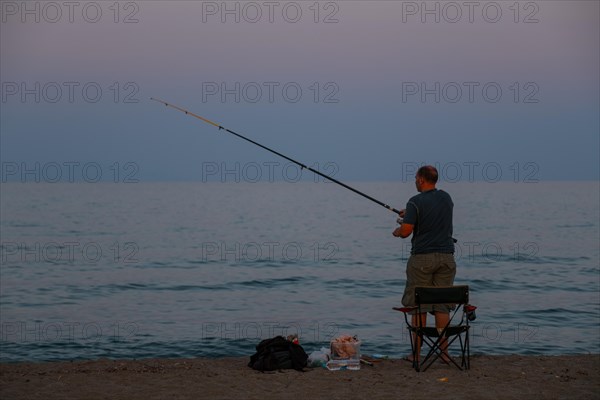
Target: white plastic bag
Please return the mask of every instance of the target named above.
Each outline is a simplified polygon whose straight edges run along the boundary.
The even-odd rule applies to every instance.
[[[307,366],[312,368],[319,367],[325,367],[330,358],[330,349],[323,347],[320,350],[310,353],[307,362]]]

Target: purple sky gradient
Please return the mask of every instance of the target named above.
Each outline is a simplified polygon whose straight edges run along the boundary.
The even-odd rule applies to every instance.
[[[426,2],[428,8],[440,7],[440,23],[429,13],[422,24],[421,13],[402,15],[423,2],[363,1],[319,2],[319,23],[315,23],[314,2],[275,2],[274,23],[269,22],[265,2],[227,2],[231,8],[261,6],[264,15],[258,22],[234,21],[234,16],[203,15],[203,7],[221,7],[222,2],[192,2],[141,1],[120,3],[119,23],[114,23],[114,2],[81,2],[70,23],[63,7],[63,16],[55,23],[46,22],[41,11],[39,24],[30,13],[22,23],[20,12],[3,3],[0,68],[2,87],[1,157],[3,162],[41,162],[73,160],[110,162],[121,160],[136,161],[145,180],[196,180],[200,163],[274,160],[259,149],[214,135],[210,128],[147,100],[151,96],[165,98],[309,162],[335,161],[341,168],[337,177],[347,180],[397,180],[397,162],[496,162],[507,167],[513,162],[538,164],[541,180],[599,179],[599,139],[600,3],[591,1],[556,1],[518,2],[518,23],[515,19],[514,2],[475,2],[472,24],[463,5],[461,19],[453,23],[444,20],[456,16],[446,2]],[[68,101],[66,91],[56,104],[31,95],[7,94],[13,83],[31,88],[36,84],[78,82],[73,103]],[[209,83],[225,84],[229,88],[257,83],[264,91],[259,101],[235,100],[235,96],[205,95]],[[434,95],[408,95],[404,92],[412,83],[434,89],[436,82],[450,91],[437,102]],[[104,90],[97,104],[83,100],[80,88],[91,81]],[[99,6],[103,13],[98,23],[85,22],[80,9],[91,3]],[[280,89],[289,82],[301,87],[303,93],[299,102],[288,102]],[[487,102],[480,89],[491,82],[503,90],[499,102]],[[302,17],[294,24],[282,18],[282,8],[302,8]],[[487,6],[489,19],[496,5],[503,11],[497,23],[487,22],[481,10]],[[457,102],[448,101],[456,85],[465,91]],[[265,81],[276,85],[273,102],[269,102]],[[466,81],[476,85],[473,102],[468,101]],[[131,12],[138,23],[121,22]],[[139,103],[122,103],[128,94]],[[537,19],[536,23],[524,23],[526,17]],[[133,82],[137,91],[123,88]],[[322,22],[329,15],[336,23]],[[22,2],[6,2],[20,8]],[[524,102],[528,95],[537,103]]]

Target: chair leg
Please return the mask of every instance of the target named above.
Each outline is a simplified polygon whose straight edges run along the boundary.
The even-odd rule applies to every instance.
[[[411,319],[412,327],[413,332],[411,332],[411,346],[413,358],[413,367],[418,373],[423,364],[421,361],[420,353],[423,342],[423,335],[418,330],[426,325],[427,313],[418,313],[412,315]]]
[[[459,339],[461,348],[461,366],[466,370],[470,369],[470,348],[469,333],[469,329],[468,326],[464,333],[465,337],[464,338],[464,343],[461,335],[459,335]]]
[[[463,345],[461,335],[457,335],[452,337],[452,339],[445,338],[447,343],[442,343],[443,337],[438,337],[437,341],[429,340],[426,342],[430,348],[429,352],[421,364],[423,372],[427,370],[435,361],[443,355],[443,351],[442,344],[450,346],[458,339],[460,343],[461,351],[461,362],[460,366],[453,358],[449,358],[450,363],[457,367],[460,370],[464,370],[468,369],[468,364],[465,364],[465,353],[466,349]],[[426,336],[423,340],[427,340]]]
[[[467,364],[466,354],[465,352],[467,344],[467,340],[466,337],[464,343],[462,337],[459,336],[459,341],[461,352],[461,367],[465,369],[468,369]]]
[[[426,356],[422,363],[423,368],[422,371],[426,371],[443,353],[442,345],[449,344],[448,342],[442,343],[442,337],[439,337],[434,341],[429,338],[424,338],[424,342],[427,339],[427,344],[429,347],[429,351]]]
[[[421,351],[424,340],[423,336],[415,331],[414,335],[416,344],[415,352],[414,350],[413,357],[413,368],[414,368],[416,372],[421,372],[421,371],[423,364],[421,356]]]
[[[466,364],[465,369],[470,369],[470,348],[469,333],[469,328],[467,325],[467,329],[465,334],[465,338],[466,358]]]
[[[413,337],[414,335],[410,327],[407,327],[407,329],[409,333],[409,339],[411,347],[412,365],[414,369],[415,366],[415,345],[414,341],[415,341]]]

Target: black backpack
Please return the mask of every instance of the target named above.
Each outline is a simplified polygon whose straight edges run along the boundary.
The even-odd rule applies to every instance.
[[[300,345],[291,342],[281,336],[277,336],[273,338],[262,340],[256,347],[256,353],[250,357],[249,367],[261,371],[270,371],[282,369],[295,369],[301,371],[306,367],[308,356]]]

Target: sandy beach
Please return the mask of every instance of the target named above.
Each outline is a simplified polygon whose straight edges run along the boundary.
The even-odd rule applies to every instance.
[[[600,355],[554,356],[514,356],[473,356],[471,370],[463,371],[438,362],[425,372],[416,373],[408,362],[401,360],[385,360],[375,363],[373,367],[363,365],[360,371],[330,371],[320,368],[300,372],[293,370],[263,373],[247,368],[248,358],[192,359],[101,360],[68,362],[0,364],[0,394],[3,399],[195,399],[276,399],[289,398],[320,399],[387,399],[409,397],[413,399],[428,398],[509,399],[535,398],[540,399],[597,399],[600,392]]]

